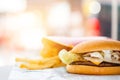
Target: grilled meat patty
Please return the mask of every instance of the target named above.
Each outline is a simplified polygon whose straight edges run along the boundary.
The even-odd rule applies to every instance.
[[[73,62],[69,65],[83,65],[94,66],[105,67],[109,67],[120,66],[120,64],[113,63],[105,62],[100,63],[102,64],[96,65],[89,61],[75,61],[77,62]]]

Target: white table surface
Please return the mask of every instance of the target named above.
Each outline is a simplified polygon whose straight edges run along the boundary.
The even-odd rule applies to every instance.
[[[9,75],[11,70],[12,70],[12,66],[4,66],[0,67],[0,80],[8,80]]]
[[[120,80],[120,75],[100,75],[102,76],[98,75],[80,75],[67,73],[64,67],[56,68],[52,69],[38,70],[23,70],[16,67],[13,67],[9,77],[9,80]]]

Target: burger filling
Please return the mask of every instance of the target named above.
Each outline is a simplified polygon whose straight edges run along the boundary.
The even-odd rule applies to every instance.
[[[84,65],[93,66],[106,67],[116,66],[120,66],[120,64],[112,63],[107,62],[103,62],[98,65],[91,63],[93,62],[85,61],[87,62],[80,61],[77,61],[73,62],[69,65]]]
[[[78,54],[77,52],[77,54],[69,52],[65,51],[67,50],[62,50],[61,52],[60,50],[59,56],[63,63],[68,64],[74,65],[72,64],[77,65],[85,65],[98,66],[102,67],[107,66],[105,67],[114,66],[120,66],[120,51],[106,50],[91,52],[86,53],[82,54]]]

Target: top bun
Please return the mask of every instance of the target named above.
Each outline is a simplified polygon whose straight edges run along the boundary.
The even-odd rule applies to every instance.
[[[44,58],[47,58],[57,56],[60,50],[64,49],[68,50],[68,51],[72,49],[72,46],[66,45],[53,40],[46,37],[44,37],[43,36],[42,41],[43,46],[40,52],[40,56]]]
[[[70,52],[75,53],[83,53],[96,51],[107,50],[115,50],[120,51],[120,41],[113,40],[109,39],[104,39],[106,40],[92,40],[83,42],[76,45]]]

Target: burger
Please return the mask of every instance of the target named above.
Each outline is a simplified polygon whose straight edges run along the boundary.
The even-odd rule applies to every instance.
[[[71,73],[80,74],[88,74],[93,75],[91,74],[98,75],[111,75],[120,74],[120,41],[113,40],[109,39],[109,40],[107,39],[105,40],[93,40],[85,41],[76,45],[72,50],[68,51],[64,49],[59,52],[59,57],[63,63],[65,63],[67,65],[66,68],[67,72]]]

